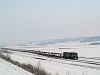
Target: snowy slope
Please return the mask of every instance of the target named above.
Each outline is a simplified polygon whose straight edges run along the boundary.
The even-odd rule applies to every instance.
[[[61,60],[52,58],[48,58],[35,55],[31,54],[23,53],[16,52],[18,53],[14,52],[16,53],[11,54],[11,58],[14,60],[18,61],[22,63],[24,62],[25,63],[29,63],[33,65],[34,66],[38,64],[39,63],[40,63],[42,67],[50,73],[52,73],[54,75],[57,73],[59,73],[59,75],[65,75],[69,73],[69,75],[83,75],[84,72],[84,75],[100,75],[100,71],[100,67],[97,65],[90,64],[77,62],[73,62],[68,60],[69,61],[65,60]],[[47,60],[43,60],[37,59],[35,57],[42,58]],[[77,65],[81,65],[82,66],[75,66]],[[99,68],[99,69],[94,68],[97,67]],[[75,63],[76,65],[74,65]]]
[[[30,43],[31,42],[24,44],[26,45],[30,45],[28,44],[34,45],[38,45],[43,46],[47,45],[45,46],[49,45],[61,43],[65,43],[74,42],[78,41],[76,42],[84,43],[89,42],[100,41],[100,36],[91,36],[89,37],[79,37],[71,38],[57,39],[53,39],[49,40],[51,39],[48,40],[36,41],[34,41]]]
[[[4,59],[0,59],[0,75],[34,75],[30,73],[12,64],[3,60]]]

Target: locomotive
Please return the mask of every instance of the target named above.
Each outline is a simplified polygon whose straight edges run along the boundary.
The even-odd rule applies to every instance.
[[[69,59],[73,59],[77,60],[78,58],[78,53],[74,52],[63,52],[63,58]]]

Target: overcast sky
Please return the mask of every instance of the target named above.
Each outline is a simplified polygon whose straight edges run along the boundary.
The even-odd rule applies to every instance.
[[[91,36],[100,35],[100,0],[0,0],[0,44],[8,44],[23,43],[29,41],[40,40],[51,39],[55,39],[71,37],[87,36]]]

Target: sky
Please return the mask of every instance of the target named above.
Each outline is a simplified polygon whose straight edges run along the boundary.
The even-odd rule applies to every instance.
[[[0,44],[13,44],[22,43],[30,41],[40,40],[53,39],[57,39],[73,37],[93,36],[99,36],[100,34],[100,0],[0,0]]]

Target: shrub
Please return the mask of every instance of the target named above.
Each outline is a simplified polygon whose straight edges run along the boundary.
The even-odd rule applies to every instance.
[[[38,66],[34,66],[30,64],[23,64],[25,63],[22,64],[16,61],[12,60],[9,54],[6,55],[6,56],[1,53],[0,54],[0,58],[1,58],[9,62],[22,68],[25,70],[26,70],[36,75],[52,75],[50,74],[45,70],[42,68],[41,67],[40,61],[37,65]]]

